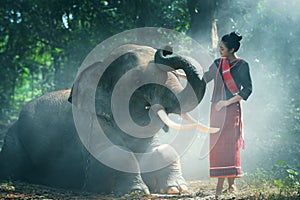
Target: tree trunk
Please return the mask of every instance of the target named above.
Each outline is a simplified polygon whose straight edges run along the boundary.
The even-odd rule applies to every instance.
[[[212,24],[215,18],[215,13],[217,6],[217,0],[188,0],[187,2],[191,18],[190,32],[190,36],[201,43],[206,46],[211,46],[211,34]]]

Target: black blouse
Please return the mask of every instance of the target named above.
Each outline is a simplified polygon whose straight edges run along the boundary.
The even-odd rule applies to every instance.
[[[230,63],[230,71],[233,78],[239,90],[238,96],[239,95],[244,99],[242,100],[247,100],[250,95],[252,92],[252,83],[251,79],[249,66],[247,62],[242,59],[240,60],[236,60]],[[219,71],[216,75],[220,61],[220,58],[214,61],[207,72],[205,72],[203,77],[206,82],[207,83],[214,79],[214,91],[215,91],[212,98],[212,102],[217,102],[221,100],[227,100],[233,97],[233,95],[226,86],[223,81],[222,71],[222,67],[220,67]]]

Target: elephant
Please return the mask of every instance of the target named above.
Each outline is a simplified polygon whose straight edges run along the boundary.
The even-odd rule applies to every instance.
[[[169,144],[161,144],[156,133],[161,129],[166,131],[170,128],[179,129],[196,129],[210,133],[217,131],[213,128],[203,126],[187,114],[200,103],[205,93],[206,84],[202,77],[202,70],[195,60],[175,54],[170,47],[158,49],[147,46],[132,44],[125,44],[112,51],[107,58],[90,65],[80,72],[71,89],[50,92],[27,103],[22,109],[17,120],[7,131],[0,156],[0,180],[10,179],[18,180],[55,187],[101,193],[111,193],[118,195],[138,191],[146,194],[155,193],[167,193],[176,194],[188,191],[187,184],[183,177],[177,152]],[[100,126],[104,136],[111,145],[107,147],[108,142],[104,144],[97,140],[97,132],[88,139],[88,132],[96,125]],[[186,74],[188,83],[184,88],[172,70],[182,69]],[[75,120],[75,111],[85,119],[91,126],[79,125],[84,131],[82,139],[77,126],[81,123]],[[167,115],[171,113],[179,114],[184,117],[188,123],[181,125],[172,121]],[[96,154],[92,154],[88,146],[90,140],[96,144]],[[126,112],[134,126],[129,125],[126,129],[127,118],[123,118]],[[146,131],[137,131],[133,134],[129,131],[135,131],[135,127],[147,127]],[[93,91],[88,83],[92,79],[97,81]],[[125,103],[122,95],[129,96],[125,106],[118,106],[117,103]],[[88,107],[85,104],[85,99],[90,99],[92,106]],[[137,156],[150,153],[147,159]],[[120,152],[126,152],[127,157],[119,156]],[[163,167],[157,166],[162,163],[166,163]],[[98,146],[101,151],[98,156]],[[117,90],[117,96],[113,94]],[[102,73],[100,78],[98,72]],[[130,88],[135,88],[132,92]],[[140,138],[137,134],[142,134]]]

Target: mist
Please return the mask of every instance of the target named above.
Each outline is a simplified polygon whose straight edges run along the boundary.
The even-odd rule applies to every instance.
[[[247,101],[242,101],[243,113],[243,127],[246,145],[246,149],[241,151],[241,160],[242,168],[244,173],[255,172],[259,167],[270,171],[279,159],[294,166],[299,166],[300,155],[299,136],[299,83],[300,72],[299,68],[300,60],[298,54],[300,47],[299,37],[300,31],[300,15],[299,11],[300,1],[280,1],[276,0],[262,1],[240,1],[234,0],[220,5],[216,15],[219,38],[223,35],[236,30],[244,36],[241,42],[241,47],[237,55],[247,61],[250,66],[250,71],[252,78],[253,92]],[[182,158],[183,172],[187,179],[201,179],[209,177],[209,163],[208,156],[201,158],[201,148],[203,148],[203,142],[208,136],[203,133],[199,133],[194,143]],[[209,125],[209,104],[213,83],[210,82],[205,97],[199,107],[201,115],[200,118],[205,124]],[[209,66],[203,66],[206,71]]]
[[[23,105],[31,99],[50,91],[71,87],[77,70],[87,54],[97,44],[104,40],[125,30],[143,26],[163,27],[184,32],[191,29],[186,1],[172,1],[178,9],[177,11],[171,6],[164,4],[164,10],[160,13],[159,8],[149,12],[146,2],[136,1],[140,5],[132,11],[133,5],[119,4],[114,5],[107,1],[99,1],[100,4],[88,4],[77,2],[68,9],[69,3],[64,5],[67,9],[62,12],[54,6],[37,1],[22,6],[24,2],[12,4],[6,3],[7,8],[3,6],[1,29],[4,38],[1,42],[2,65],[0,69],[1,79],[0,118],[5,121],[5,125],[0,124],[0,146],[2,146],[7,124],[12,124],[17,118],[17,114]],[[275,0],[219,0],[214,14],[219,38],[232,31],[237,31],[242,34],[241,47],[237,54],[249,63],[253,86],[253,92],[247,101],[243,101],[243,126],[246,145],[246,149],[241,151],[241,163],[244,174],[253,173],[258,169],[272,170],[279,159],[300,170],[300,122],[300,97],[299,93],[300,77],[300,59],[298,55],[300,48],[300,0],[283,1]],[[176,140],[175,146],[180,146],[182,151],[178,152],[181,160],[183,175],[187,180],[201,180],[209,178],[209,161],[208,134],[198,131],[177,131],[171,130],[167,133],[161,130],[159,134],[163,143],[173,144],[174,138],[181,134],[181,140]],[[206,93],[201,103],[191,114],[204,125],[209,125],[210,104],[213,88],[213,82],[209,82]],[[215,55],[209,47],[211,41],[200,42],[211,58],[198,58],[206,72],[210,64],[219,55],[217,51]],[[181,118],[177,115],[172,115],[175,121],[182,122]],[[194,34],[193,39],[200,41],[202,36]],[[67,15],[66,10],[70,10],[71,15]],[[154,1],[147,2],[155,5]],[[52,31],[47,31],[50,26]],[[170,12],[166,17],[166,11]],[[146,13],[151,15],[140,15]]]

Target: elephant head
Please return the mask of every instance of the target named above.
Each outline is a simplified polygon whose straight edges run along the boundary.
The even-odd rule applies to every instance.
[[[93,102],[98,119],[102,126],[113,128],[129,133],[133,130],[141,128],[140,132],[145,134],[143,137],[153,136],[158,130],[166,126],[177,129],[191,129],[195,128],[205,132],[211,133],[219,131],[217,129],[205,127],[192,118],[186,113],[194,109],[201,101],[205,92],[206,84],[202,77],[202,70],[200,64],[193,59],[174,54],[171,49],[156,49],[146,46],[142,46],[129,44],[122,46],[111,52],[109,56],[101,62],[97,62],[88,67],[80,73],[73,87],[71,99],[76,95],[81,96],[88,96],[92,93],[95,93],[95,101]],[[181,114],[188,123],[184,125],[177,124],[168,118],[169,113]],[[184,88],[172,70],[182,69],[185,73],[187,77],[187,83]],[[84,108],[84,102],[77,102],[75,106]],[[97,87],[92,91],[90,86],[96,83]],[[91,80],[97,80],[90,84]]]

